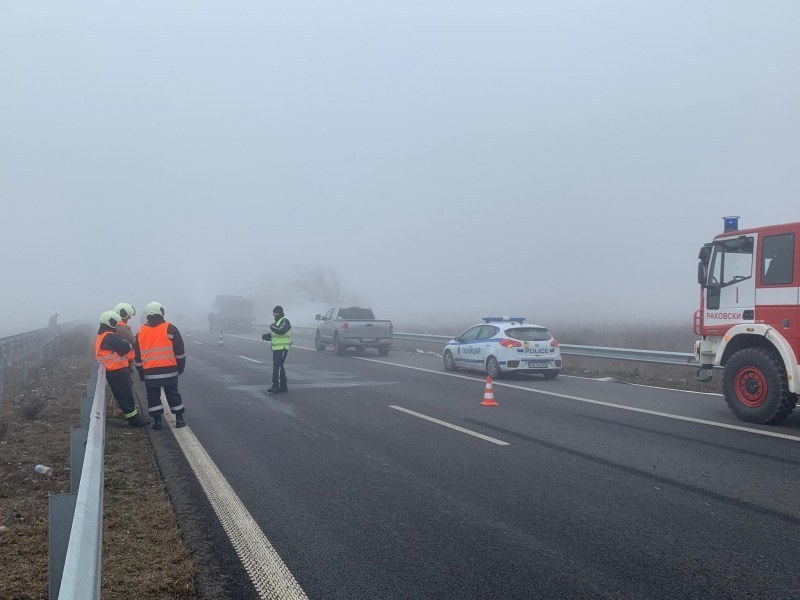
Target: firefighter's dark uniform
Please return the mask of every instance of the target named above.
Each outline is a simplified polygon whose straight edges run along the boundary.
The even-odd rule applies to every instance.
[[[161,388],[163,390],[172,413],[176,415],[176,426],[181,427],[185,425],[183,415],[185,411],[181,395],[178,390],[178,376],[183,373],[186,362],[185,346],[180,333],[174,325],[168,322],[161,315],[147,316],[147,321],[140,329],[134,346],[136,366],[140,377],[146,387],[148,403],[148,411],[155,419],[154,428],[159,428],[164,409],[161,400]]]
[[[132,389],[130,362],[134,357],[134,352],[130,343],[117,334],[113,328],[105,324],[101,324],[95,346],[95,358],[106,367],[106,379],[117,402],[130,425],[136,427],[146,426],[150,422],[143,419],[137,408]]]

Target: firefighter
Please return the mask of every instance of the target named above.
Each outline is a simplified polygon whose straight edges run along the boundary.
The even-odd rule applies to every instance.
[[[132,389],[130,362],[134,357],[132,345],[116,333],[116,328],[122,318],[116,311],[106,311],[100,315],[100,326],[95,346],[95,357],[106,368],[106,379],[118,404],[122,410],[124,417],[132,427],[144,427],[150,424],[151,420],[145,420],[137,408]]]
[[[185,411],[178,388],[178,376],[184,372],[186,360],[184,344],[180,333],[174,325],[164,319],[165,312],[163,306],[157,302],[152,302],[145,307],[146,322],[141,326],[134,345],[136,364],[140,379],[144,382],[147,391],[148,411],[154,419],[153,429],[162,430],[163,405],[161,399],[161,390],[163,389],[171,411],[176,416],[176,427],[180,428],[186,425],[184,418]]]
[[[114,309],[122,318],[121,322],[118,324],[116,332],[133,346],[135,341],[135,337],[129,324],[129,322],[136,313],[135,309],[131,304],[122,302],[116,305]]]
[[[262,340],[271,342],[271,348],[273,352],[273,366],[272,385],[266,392],[273,394],[287,392],[288,388],[287,380],[284,365],[289,349],[292,344],[291,339],[291,324],[285,316],[282,306],[278,305],[273,308],[273,316],[275,321],[270,327],[270,332],[262,335]]]
[[[123,319],[117,324],[116,333],[128,342],[133,346],[135,341],[135,337],[130,327],[129,322],[136,312],[133,306],[128,303],[121,302],[116,305],[113,310],[119,314]],[[124,417],[123,410],[119,407],[118,403],[113,403],[114,416],[119,417]],[[133,360],[131,360],[131,371],[133,366]]]

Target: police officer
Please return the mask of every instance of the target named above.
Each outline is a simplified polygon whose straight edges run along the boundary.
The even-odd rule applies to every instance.
[[[186,358],[184,343],[180,333],[174,325],[164,319],[165,312],[163,306],[157,302],[152,302],[145,307],[146,320],[136,337],[134,348],[137,369],[146,389],[148,404],[148,411],[154,419],[153,429],[162,430],[163,406],[161,400],[161,390],[163,389],[171,411],[176,417],[176,427],[180,428],[186,425],[183,415],[185,411],[181,395],[178,390],[178,377],[185,370]]]
[[[270,327],[270,332],[262,335],[262,340],[271,342],[271,348],[273,352],[273,366],[272,385],[266,392],[273,394],[280,393],[288,391],[288,385],[284,365],[291,343],[291,324],[284,314],[283,308],[279,305],[273,309],[273,316],[275,321]]]
[[[131,378],[130,362],[134,357],[134,352],[131,344],[116,333],[116,328],[123,318],[115,311],[105,311],[100,316],[100,325],[95,346],[95,357],[106,368],[106,379],[118,404],[131,427],[144,427],[150,424],[151,420],[145,420],[139,412],[133,395]]]

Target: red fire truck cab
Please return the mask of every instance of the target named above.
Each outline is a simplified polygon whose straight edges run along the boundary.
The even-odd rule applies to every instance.
[[[738,230],[738,217],[726,217],[724,232],[702,247],[699,254],[698,281],[702,289],[700,310],[696,311],[694,323],[695,333],[703,337],[694,346],[701,366],[697,379],[710,380],[713,367],[724,367],[723,386],[726,403],[739,419],[755,423],[777,423],[788,417],[795,407],[800,386],[800,368],[797,363],[800,352],[800,265],[797,242],[800,232],[800,222],[743,230]]]

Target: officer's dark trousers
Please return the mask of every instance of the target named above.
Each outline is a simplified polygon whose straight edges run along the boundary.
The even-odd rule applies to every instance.
[[[131,372],[129,368],[125,368],[106,372],[106,379],[113,394],[126,418],[134,417],[138,412],[132,388]]]
[[[178,390],[178,384],[176,380],[175,383],[156,387],[146,386],[148,405],[148,411],[150,415],[162,415],[164,411],[161,399],[161,390],[163,389],[172,414],[180,414],[184,413],[184,408],[181,395]]]
[[[286,387],[287,383],[286,373],[284,368],[284,364],[288,354],[288,349],[282,350],[273,350],[273,372],[272,381],[274,388],[279,386]]]

